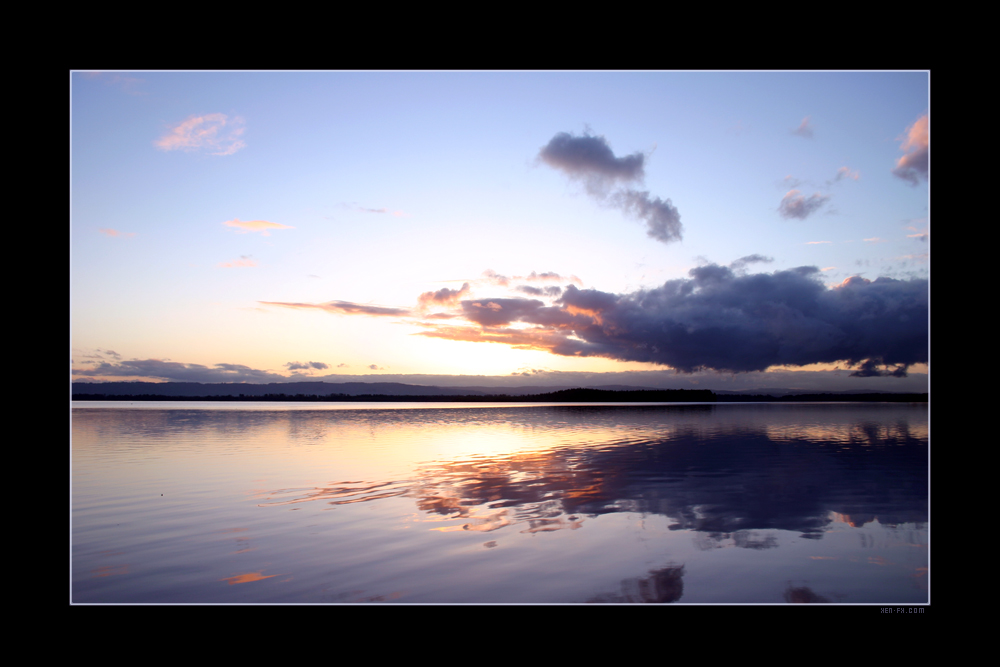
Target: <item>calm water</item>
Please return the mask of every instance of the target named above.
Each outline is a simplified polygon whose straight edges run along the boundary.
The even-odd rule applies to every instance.
[[[442,406],[438,404],[360,404],[75,403],[72,412],[72,602],[237,603],[630,603],[771,603],[804,602],[909,604],[929,602],[928,495],[928,417],[926,404],[726,404],[635,406]]]

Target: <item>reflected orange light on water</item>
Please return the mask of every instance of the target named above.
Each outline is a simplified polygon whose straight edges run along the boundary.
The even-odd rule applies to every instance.
[[[227,581],[230,585],[254,582],[278,576],[280,575],[262,575],[262,571],[250,572],[220,579],[220,581]]]

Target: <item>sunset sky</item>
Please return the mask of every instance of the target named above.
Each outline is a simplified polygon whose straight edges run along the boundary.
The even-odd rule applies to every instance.
[[[830,387],[925,392],[928,355],[929,209],[929,73],[908,72],[71,72],[71,357],[74,380],[265,382],[306,379],[428,382],[430,376],[486,376],[555,384],[578,373],[605,373],[618,384],[628,377],[696,377],[712,389],[751,375],[759,385],[771,377],[831,378]]]

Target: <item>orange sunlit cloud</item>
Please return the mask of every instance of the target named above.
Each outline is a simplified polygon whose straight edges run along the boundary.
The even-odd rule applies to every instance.
[[[258,232],[265,236],[269,236],[269,230],[276,229],[294,229],[294,227],[277,223],[261,220],[243,221],[237,218],[221,223],[226,226],[236,228],[241,233]]]
[[[261,304],[294,309],[318,309],[337,314],[354,315],[393,316],[403,316],[410,315],[411,311],[407,309],[367,305],[343,301],[333,301],[319,304],[288,302],[270,302],[260,301]]]
[[[900,147],[906,154],[900,157],[891,173],[913,185],[917,185],[919,177],[928,178],[929,170],[929,117],[925,114],[907,128],[906,134]]]
[[[469,296],[471,291],[469,283],[465,282],[460,289],[456,290],[448,288],[443,288],[439,290],[426,292],[422,293],[418,298],[418,303],[421,311],[433,306],[439,307],[446,306],[457,306],[461,298]]]
[[[498,343],[511,346],[515,349],[543,351],[568,356],[601,356],[600,354],[586,350],[583,343],[567,334],[554,329],[541,328],[523,329],[504,327],[469,327],[423,324],[428,329],[413,335],[463,342]]]

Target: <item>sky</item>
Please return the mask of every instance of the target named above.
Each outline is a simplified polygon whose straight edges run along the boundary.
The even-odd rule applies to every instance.
[[[199,382],[400,381],[418,384],[622,384],[712,388],[774,386],[837,390],[926,391],[929,353],[929,72],[854,72],[71,72],[71,378],[76,381],[195,381]]]

